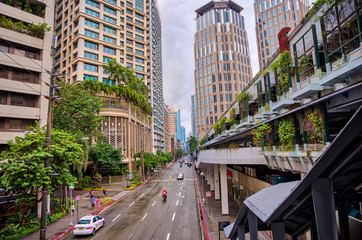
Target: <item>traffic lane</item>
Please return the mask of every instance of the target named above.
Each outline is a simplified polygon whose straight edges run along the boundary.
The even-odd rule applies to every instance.
[[[119,230],[126,229],[130,230],[129,227],[130,223],[134,222],[141,218],[144,211],[146,209],[149,207],[148,201],[146,201],[149,197],[149,195],[153,195],[157,196],[161,192],[164,187],[165,183],[147,182],[138,188],[125,195],[122,199],[105,210],[99,215],[105,218],[105,227],[98,230],[96,234],[96,238],[92,236],[81,236],[85,239],[112,239],[112,234],[115,230],[115,236],[117,237],[119,233]],[[72,234],[65,239],[74,239],[76,236]]]

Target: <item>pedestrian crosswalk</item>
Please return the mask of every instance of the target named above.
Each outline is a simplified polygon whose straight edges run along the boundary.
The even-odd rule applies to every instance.
[[[153,180],[150,182],[167,182],[171,181],[168,179],[161,179],[157,180]],[[194,181],[194,179],[192,178],[190,179],[182,179],[185,181]],[[174,180],[171,180],[172,181],[182,181],[180,180],[172,179]]]

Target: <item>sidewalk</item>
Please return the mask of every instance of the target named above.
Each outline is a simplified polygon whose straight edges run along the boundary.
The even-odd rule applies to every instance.
[[[215,200],[213,192],[210,198],[205,196],[206,191],[210,191],[210,186],[207,185],[206,180],[196,173],[196,175],[198,178],[200,192],[203,205],[203,208],[206,220],[209,238],[211,240],[227,240],[226,235],[223,230],[219,230],[219,223],[217,222],[224,221],[230,221],[230,223],[236,222],[235,221],[240,209],[240,205],[229,195],[228,199],[229,209],[229,215],[223,215],[221,212],[221,200]],[[271,238],[264,232],[258,231],[258,240],[270,240]],[[248,232],[246,235],[246,240],[250,240]]]
[[[71,215],[70,213],[53,223],[47,226],[46,239],[52,239],[59,235],[70,228]],[[78,217],[80,218],[86,215],[91,214],[97,211],[97,209],[91,209],[90,195],[90,191],[80,191],[74,190],[72,194],[74,200],[76,195],[80,195],[82,200],[79,200]],[[113,184],[102,184],[102,187],[106,189],[108,197],[112,197],[116,201],[130,191],[124,191],[125,186],[126,188],[126,183],[115,183]],[[40,231],[39,230],[26,236],[24,239],[29,240],[39,240]],[[103,191],[93,191],[93,195],[97,198],[98,197],[103,198]],[[73,225],[75,225],[77,221],[77,208],[72,218]]]

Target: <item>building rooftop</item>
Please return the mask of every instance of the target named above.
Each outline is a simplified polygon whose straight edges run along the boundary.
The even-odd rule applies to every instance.
[[[230,0],[228,1],[215,1],[217,2],[212,1],[206,4],[195,11],[197,13],[197,17],[200,16],[201,16],[208,11],[212,9],[220,9],[229,8],[239,13],[243,10],[243,8],[237,4]]]

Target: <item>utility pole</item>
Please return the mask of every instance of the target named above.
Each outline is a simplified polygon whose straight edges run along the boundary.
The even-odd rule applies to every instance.
[[[49,148],[51,140],[52,118],[52,110],[54,97],[55,75],[54,68],[51,73],[50,71],[49,73],[51,76],[49,94],[49,100],[47,118],[46,139],[46,148],[50,149]],[[46,238],[46,224],[48,205],[48,191],[49,187],[48,184],[43,184],[42,191],[42,195],[41,216],[40,238],[40,240],[45,240]],[[47,156],[44,164],[46,169],[50,167],[50,158]]]

